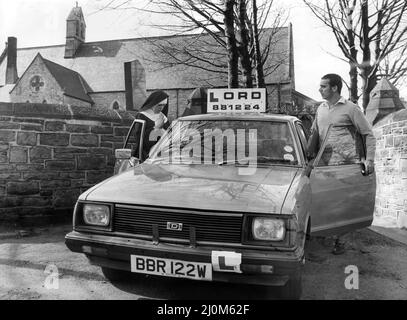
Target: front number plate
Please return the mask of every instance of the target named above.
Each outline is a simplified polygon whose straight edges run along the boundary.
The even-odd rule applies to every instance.
[[[212,267],[211,263],[202,263],[177,260],[145,256],[131,255],[131,270],[132,272],[156,275],[171,277],[178,277],[199,280],[203,280],[212,281]]]

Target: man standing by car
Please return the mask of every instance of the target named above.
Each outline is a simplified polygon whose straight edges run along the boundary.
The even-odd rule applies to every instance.
[[[342,78],[336,74],[327,74],[321,78],[320,87],[319,91],[322,97],[325,101],[318,107],[313,124],[311,128],[311,135],[308,146],[308,154],[311,158],[317,152],[318,146],[321,145],[330,124],[337,125],[353,125],[357,132],[362,136],[366,146],[366,158],[362,160],[365,165],[366,174],[370,174],[374,172],[374,160],[376,140],[373,134],[372,128],[360,108],[355,104],[347,100],[341,96],[342,84]],[[335,237],[335,244],[332,252],[335,254],[341,254],[345,252],[346,235],[342,234]]]

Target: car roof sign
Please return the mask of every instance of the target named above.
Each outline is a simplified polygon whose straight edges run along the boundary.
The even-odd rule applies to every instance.
[[[207,113],[253,113],[266,112],[266,88],[235,88],[233,89],[208,89],[207,102]]]

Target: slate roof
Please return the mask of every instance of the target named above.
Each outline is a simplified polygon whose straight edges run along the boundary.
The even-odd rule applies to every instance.
[[[199,40],[193,35],[158,37],[127,39],[92,42],[82,44],[74,58],[64,59],[65,45],[25,48],[17,49],[17,65],[18,75],[21,76],[38,52],[46,59],[60,65],[77,72],[85,79],[93,92],[125,91],[124,72],[124,63],[138,59],[144,67],[146,72],[146,90],[157,89],[189,89],[205,85],[209,85],[213,87],[224,87],[227,83],[226,74],[221,75],[189,66],[179,65],[166,68],[153,57],[156,50],[156,44],[171,43],[180,48],[201,41],[206,44],[213,43],[210,36],[202,34]],[[276,29],[266,29],[264,34],[275,32],[275,43],[272,44],[268,63],[272,65],[276,62],[282,62],[271,75],[266,76],[266,84],[290,81],[290,60],[289,55],[290,49],[290,26]],[[0,85],[5,83],[6,62],[0,63]],[[263,41],[267,41],[267,37],[263,36]],[[213,62],[217,62],[215,56]],[[204,83],[210,79],[210,83]]]
[[[92,92],[90,88],[84,79],[76,72],[65,67],[43,58],[39,52],[30,64],[17,81],[15,85],[14,84],[3,86],[9,88],[9,92],[13,91],[20,81],[24,76],[25,72],[29,69],[34,60],[39,59],[43,62],[46,67],[57,82],[65,95],[82,100],[93,104],[94,102],[87,93]],[[3,92],[5,96],[5,92],[3,88]],[[1,102],[6,100],[0,100]]]
[[[74,71],[48,60],[43,58],[45,64],[58,83],[61,87],[63,91],[66,95],[80,99],[89,102],[93,104],[93,100],[89,96],[87,93],[92,91],[84,79],[82,79],[81,75]]]

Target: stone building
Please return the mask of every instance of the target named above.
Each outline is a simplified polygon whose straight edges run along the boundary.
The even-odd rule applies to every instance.
[[[74,71],[66,68],[51,61],[44,59],[39,52],[32,62],[27,68],[23,74],[18,80],[13,88],[10,92],[11,101],[16,102],[44,103],[63,104],[82,106],[86,106],[90,107],[94,103],[88,94],[90,90],[86,82],[81,75]]]
[[[86,42],[86,25],[81,7],[74,7],[68,15],[65,44],[59,45],[24,48],[17,48],[16,39],[10,37],[7,46],[0,57],[0,101],[61,104],[94,105],[111,109],[137,110],[150,90],[163,89],[170,95],[169,117],[173,119],[181,115],[187,104],[187,97],[195,88],[205,86],[215,88],[225,87],[227,83],[227,75],[183,65],[164,66],[156,55],[159,45],[170,45],[176,47],[188,46],[192,42],[198,41],[204,45],[216,47],[210,35],[189,35],[126,39],[91,42]],[[267,75],[265,81],[267,86],[270,111],[299,114],[308,107],[314,106],[316,102],[295,90],[294,57],[291,24],[287,27],[264,30],[264,38],[273,33],[273,42],[266,67],[273,71]]]

